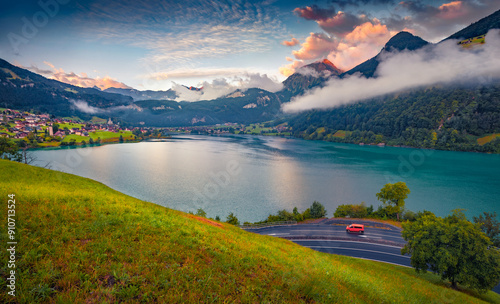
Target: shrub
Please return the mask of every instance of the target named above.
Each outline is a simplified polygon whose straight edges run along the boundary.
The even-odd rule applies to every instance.
[[[195,215],[202,217],[206,217],[207,214],[206,213],[203,209],[199,208],[196,213]]]
[[[226,221],[228,223],[234,225],[240,225],[240,223],[237,217],[232,213],[231,213],[227,216]]]
[[[349,204],[345,204],[338,206],[334,214],[334,217],[343,217],[360,218],[364,218],[368,217],[369,213],[373,213],[373,205],[368,208],[366,206],[363,201],[363,203],[359,204],[360,205]]]
[[[326,216],[327,212],[324,206],[320,203],[316,201],[314,201],[310,208],[310,210],[311,218],[318,219],[316,218],[321,218]]]

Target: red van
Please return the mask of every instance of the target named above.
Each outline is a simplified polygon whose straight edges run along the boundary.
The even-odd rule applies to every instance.
[[[364,234],[364,225],[360,224],[352,224],[346,227],[346,232],[349,233],[357,233]]]

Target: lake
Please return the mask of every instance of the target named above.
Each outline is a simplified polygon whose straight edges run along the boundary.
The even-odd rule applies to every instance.
[[[148,142],[106,145],[95,147],[70,149],[38,150],[32,152],[38,159],[37,165],[43,166],[49,162],[52,169],[94,179],[130,196],[178,210],[195,212],[199,208],[204,209],[209,217],[220,216],[223,220],[231,211],[242,221],[261,221],[270,214],[282,209],[292,210],[295,206],[302,212],[316,200],[324,204],[330,217],[338,205],[364,202],[369,205],[379,206],[375,195],[386,183],[405,182],[411,191],[405,205],[412,211],[429,210],[440,216],[446,216],[452,209],[463,208],[469,218],[484,211],[500,213],[500,155],[496,155],[386,147],[364,146],[272,137],[243,135],[225,136],[199,136],[183,135],[164,142]]]

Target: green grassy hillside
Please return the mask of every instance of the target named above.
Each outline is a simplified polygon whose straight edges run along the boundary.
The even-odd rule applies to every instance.
[[[281,239],[248,233],[236,227],[172,210],[124,195],[92,180],[26,165],[0,160],[0,187],[2,227],[6,227],[8,194],[16,194],[16,238],[18,242],[16,255],[17,295],[15,299],[7,295],[8,259],[6,250],[0,250],[1,269],[0,302],[34,303],[39,302],[64,303],[113,303],[117,302],[170,303],[240,303],[463,303],[500,302],[498,295],[491,292],[481,296],[454,291],[442,284],[432,275],[418,275],[411,269],[391,265],[316,252]],[[7,238],[6,229],[2,228],[0,243],[6,248]]]

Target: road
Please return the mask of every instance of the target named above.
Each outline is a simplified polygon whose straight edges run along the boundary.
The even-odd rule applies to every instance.
[[[314,224],[305,224],[267,227],[247,230],[258,234],[267,235],[288,239],[298,244],[318,251],[389,263],[407,267],[411,267],[410,261],[410,257],[401,255],[401,249],[406,243],[401,235],[401,229],[390,225],[368,221],[355,221],[366,226],[364,235],[356,234],[346,233],[346,225],[353,223],[348,220],[340,219],[328,219]],[[500,293],[500,285],[498,285],[492,290],[497,293]]]

